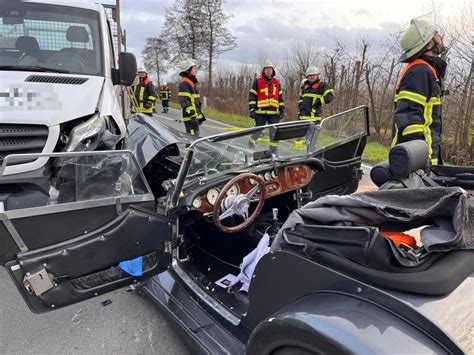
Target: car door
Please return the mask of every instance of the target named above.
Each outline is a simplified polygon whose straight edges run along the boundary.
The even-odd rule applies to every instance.
[[[317,129],[313,141],[314,150],[312,155],[324,162],[325,170],[315,175],[313,179],[307,187],[307,191],[311,191],[311,200],[327,194],[349,194],[357,190],[359,181],[362,176],[361,164],[362,156],[369,134],[369,124],[368,109],[365,105],[331,116],[322,120],[319,129]]]
[[[36,313],[50,311],[88,299],[140,281],[165,270],[171,264],[171,224],[165,213],[156,213],[155,199],[132,153],[128,151],[109,151],[107,152],[65,153],[50,154],[53,188],[49,203],[44,206],[3,211],[0,201],[0,260],[31,310]],[[14,164],[15,156],[8,156],[3,163],[1,171],[9,164]]]

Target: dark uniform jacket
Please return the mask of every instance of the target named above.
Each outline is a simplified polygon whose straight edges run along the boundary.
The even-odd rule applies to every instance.
[[[193,75],[188,75],[183,77],[183,78],[179,85],[179,92],[178,94],[179,102],[182,108],[182,114],[184,123],[193,119],[202,120],[204,119],[201,109],[200,95],[197,88],[197,80]]]
[[[424,56],[411,62],[407,66],[402,72],[397,83],[395,99],[395,106],[392,135],[392,146],[398,143],[416,139],[425,139],[429,146],[429,153],[432,164],[436,164],[441,163],[440,145],[441,141],[442,121],[442,78],[444,75],[446,64],[443,60],[437,57]]]
[[[139,84],[134,87],[134,94],[136,99],[139,106],[139,110],[138,112],[150,114],[154,113],[154,108],[156,97],[155,88],[151,80],[145,78],[144,80],[140,78]],[[132,107],[132,112],[137,112],[137,110]]]
[[[334,97],[334,91],[328,84],[318,79],[312,84],[307,80],[303,83],[298,103],[299,111],[299,119],[304,120],[314,120],[318,121],[321,120],[321,113],[322,105],[330,103]]]
[[[163,100],[170,100],[171,95],[171,91],[167,86],[166,88],[162,88],[160,92],[160,99]]]

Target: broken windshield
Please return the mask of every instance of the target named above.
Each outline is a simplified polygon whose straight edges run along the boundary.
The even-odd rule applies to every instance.
[[[223,173],[244,171],[253,166],[268,162],[272,160],[283,161],[312,155],[316,151],[351,140],[367,133],[367,124],[366,107],[362,106],[327,118],[318,125],[312,121],[296,121],[242,130],[199,139],[191,145],[192,157],[188,167],[184,167],[185,183],[200,178],[206,178]]]

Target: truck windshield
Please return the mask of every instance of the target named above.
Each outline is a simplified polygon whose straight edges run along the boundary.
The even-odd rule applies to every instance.
[[[74,7],[14,1],[3,3],[0,9],[0,70],[47,71],[103,76],[102,66],[103,65],[98,12]]]

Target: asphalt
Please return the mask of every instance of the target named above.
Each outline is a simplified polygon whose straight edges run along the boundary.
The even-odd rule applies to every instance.
[[[153,305],[140,294],[123,289],[78,304],[41,315],[34,314],[29,310],[4,269],[0,268],[0,354],[145,354],[185,354],[189,353],[177,335],[171,328],[169,323]],[[184,123],[175,121],[180,117],[180,111],[171,108],[168,113],[155,113],[154,119],[159,120],[174,128],[184,130]],[[201,136],[217,134],[230,129],[231,126],[209,119],[201,127]],[[367,177],[368,165],[363,169],[366,173],[361,185],[364,189],[372,187]],[[110,304],[103,306],[102,301],[111,300]]]

